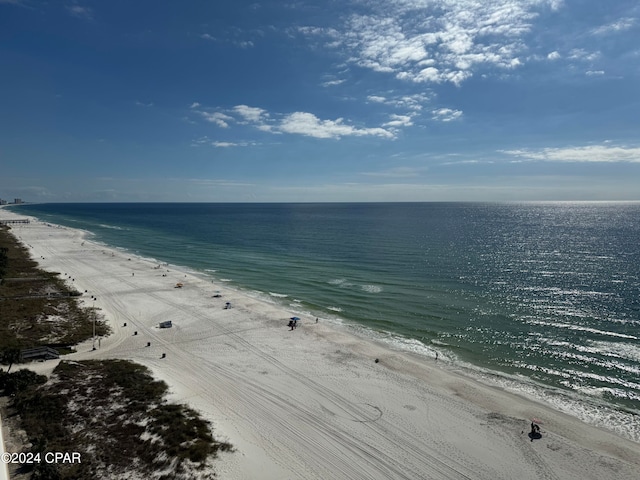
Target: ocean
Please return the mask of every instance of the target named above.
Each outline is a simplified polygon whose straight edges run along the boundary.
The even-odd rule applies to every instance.
[[[228,286],[285,306],[293,314],[308,315],[336,323],[400,349],[433,358],[437,351],[442,365],[549,403],[588,422],[640,442],[640,203],[597,202],[555,203],[451,203],[195,204],[184,203],[34,204],[11,207],[16,213],[91,232],[95,240],[158,261],[180,266]]]

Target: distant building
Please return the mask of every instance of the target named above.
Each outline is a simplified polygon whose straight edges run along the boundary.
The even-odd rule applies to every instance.
[[[7,205],[7,201],[2,199],[0,199],[0,205]]]
[[[24,203],[22,199],[18,198],[15,198],[13,203],[16,204],[20,204]]]

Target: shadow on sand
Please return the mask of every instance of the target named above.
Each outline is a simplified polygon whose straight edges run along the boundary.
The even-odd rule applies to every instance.
[[[542,437],[541,433],[539,432],[529,432],[528,435],[532,442],[533,442],[534,439],[541,439]]]

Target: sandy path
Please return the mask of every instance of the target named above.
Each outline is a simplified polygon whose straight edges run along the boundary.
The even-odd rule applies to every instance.
[[[291,312],[169,267],[157,269],[153,263],[93,243],[74,230],[33,223],[13,230],[31,249],[44,268],[69,275],[87,303],[102,309],[114,333],[101,341],[99,350],[91,351],[92,341],[79,346],[74,358],[128,358],[144,364],[170,385],[173,399],[190,404],[212,422],[217,435],[229,440],[238,451],[223,455],[215,468],[223,479],[523,479],[640,479],[640,446],[525,399],[435,367],[434,361],[418,359],[353,336],[339,327],[305,318],[294,332],[285,327]],[[531,442],[527,436],[528,418],[534,415],[544,417],[547,431],[541,440]],[[175,324],[171,329],[158,329],[158,323],[169,319]],[[221,290],[224,298],[212,298],[215,290]],[[222,308],[227,300],[234,306],[229,311]],[[184,284],[182,289],[173,288],[178,281]],[[40,366],[53,369],[53,361]]]

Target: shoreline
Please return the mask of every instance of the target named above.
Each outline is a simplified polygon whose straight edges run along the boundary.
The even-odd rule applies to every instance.
[[[562,319],[565,301],[575,305],[575,315],[599,294],[588,289],[555,293],[533,282],[514,277],[513,287],[493,291],[492,285],[511,282],[492,281],[491,268],[485,266],[481,290],[474,293],[473,282],[463,274],[452,298],[446,299],[448,287],[437,287],[433,304],[431,292],[424,296],[401,276],[390,282],[367,268],[364,276],[355,269],[318,268],[312,260],[307,268],[294,268],[287,253],[282,261],[268,256],[277,250],[255,238],[257,264],[253,264],[254,251],[245,244],[246,238],[239,238],[240,249],[225,232],[217,232],[211,243],[199,233],[175,237],[171,230],[156,230],[144,220],[132,223],[124,216],[121,221],[102,216],[98,207],[96,218],[59,218],[64,226],[88,230],[91,240],[155,262],[170,262],[171,266],[268,302],[275,302],[297,316],[311,315],[337,324],[358,336],[387,344],[392,348],[432,358],[439,352],[442,367],[447,365],[479,381],[496,385],[523,396],[539,400],[593,425],[612,430],[619,435],[640,443],[640,397],[633,373],[637,371],[637,349],[633,346],[634,336],[620,347],[618,326],[628,323],[615,321],[602,331],[593,322],[597,316],[584,321],[577,319],[573,329]],[[632,301],[608,302],[609,306],[598,306],[610,311],[603,320],[619,308],[633,326],[633,311],[621,305],[633,305]],[[313,222],[304,228],[323,245],[325,241]],[[164,238],[146,244],[147,235],[139,235],[148,228]],[[552,316],[548,318],[535,313],[542,303],[547,305]],[[423,287],[429,291],[430,273],[424,270],[420,275],[427,282]],[[43,220],[56,223],[58,217],[43,213]],[[383,270],[392,276],[398,274],[390,264]],[[518,292],[530,290],[538,292],[521,298]],[[308,254],[316,249],[308,244],[303,250]],[[184,224],[174,218],[186,230],[193,221]],[[606,296],[617,295],[603,287]],[[339,254],[334,264],[340,268]],[[380,292],[365,289],[375,286]],[[441,310],[448,315],[433,315]],[[285,234],[275,245],[289,237]],[[494,271],[499,279],[503,273]],[[474,276],[473,269],[465,273]],[[237,254],[244,248],[245,255]]]
[[[273,303],[293,315],[302,317],[313,316],[366,340],[387,345],[390,349],[416,355],[424,361],[434,359],[438,351],[440,358],[439,366],[450,369],[479,381],[543,403],[592,425],[606,429],[632,441],[640,443],[640,403],[623,405],[590,395],[540,382],[531,377],[510,373],[499,369],[470,363],[446,347],[440,349],[437,341],[427,344],[417,339],[388,331],[380,331],[343,317],[340,308],[332,311],[331,307],[315,309],[302,298],[277,289],[273,291],[268,287],[258,289],[237,283],[218,272],[218,266],[209,261],[199,266],[193,259],[182,258],[186,263],[180,263],[175,257],[169,260],[147,252],[143,253],[139,247],[118,246],[118,239],[110,238],[114,243],[101,239],[101,235],[69,223],[66,227],[86,232],[88,239],[108,249],[112,248],[126,255],[130,255],[155,264],[159,263],[173,270],[195,276],[206,281],[268,303]],[[106,227],[110,230],[128,230],[128,228],[101,223],[100,227]]]
[[[551,478],[633,478],[640,475],[638,444],[535,401],[436,366],[435,362],[391,349],[379,343],[352,335],[347,329],[303,317],[298,329],[290,331],[286,325],[289,313],[283,306],[266,302],[170,266],[159,269],[150,261],[91,241],[83,231],[36,222],[12,229],[44,269],[73,274],[75,287],[97,297],[96,306],[101,309],[113,331],[95,352],[87,341],[66,359],[123,358],[140,362],[169,384],[174,400],[187,403],[213,423],[214,431],[236,446],[237,452],[223,455],[215,464],[217,472],[227,478],[532,478],[538,478],[542,470]],[[527,436],[529,417],[545,419],[543,439],[531,442]],[[161,330],[156,327],[163,320],[173,320],[174,328]],[[36,367],[44,370],[55,365],[50,361]],[[223,298],[212,298],[214,290],[220,290]],[[228,300],[233,308],[223,309]]]

